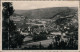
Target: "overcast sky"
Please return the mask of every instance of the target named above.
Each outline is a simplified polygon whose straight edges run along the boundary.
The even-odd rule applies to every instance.
[[[41,8],[54,7],[74,7],[78,6],[78,2],[76,1],[70,2],[66,2],[60,1],[62,2],[54,1],[24,1],[26,2],[20,1],[15,2],[17,1],[13,2],[13,6],[15,10],[25,10],[36,9]]]

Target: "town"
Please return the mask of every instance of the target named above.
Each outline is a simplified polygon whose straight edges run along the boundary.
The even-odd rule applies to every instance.
[[[23,44],[22,48],[26,48],[29,49],[31,45],[31,48],[33,45],[35,50],[35,46],[38,50],[39,48],[38,49],[39,46],[37,45],[41,45],[39,44],[43,45],[44,49],[48,47],[50,44],[55,44],[53,43],[57,41],[60,42],[63,40],[65,42],[66,42],[71,39],[70,38],[67,34],[68,34],[68,30],[71,28],[69,27],[68,26],[73,23],[68,23],[66,26],[65,24],[62,30],[64,29],[68,29],[66,31],[62,33],[62,31],[60,31],[59,26],[56,25],[55,20],[51,19],[27,19],[23,16],[14,16],[16,17],[12,16],[11,15],[11,20],[13,20],[16,27],[17,27],[17,31],[20,32],[21,35],[25,36],[24,41],[23,39],[24,45]],[[67,17],[71,17],[74,15],[68,15],[70,16],[66,16],[67,19]],[[63,18],[62,15],[60,18],[64,19]],[[56,17],[59,16],[58,14]],[[70,33],[73,34],[73,32]],[[72,20],[74,20],[73,18]],[[75,33],[77,33],[76,31]]]
[[[75,7],[57,7],[47,8],[43,8],[28,10],[14,10],[14,5],[13,7],[11,2],[3,2],[2,5],[3,5],[2,16],[2,49],[5,50],[77,50],[78,48],[78,9]]]

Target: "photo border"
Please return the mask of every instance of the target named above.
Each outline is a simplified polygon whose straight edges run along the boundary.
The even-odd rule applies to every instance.
[[[79,0],[75,1],[77,0],[2,0],[0,6],[2,7],[2,2],[12,2],[17,1],[15,2],[20,1],[36,1],[34,2],[39,1],[57,1],[61,2],[62,1],[67,2],[65,1],[74,2],[79,2],[78,9],[78,50],[2,50],[2,30],[0,30],[1,34],[0,39],[1,37],[0,42],[0,51],[7,52],[80,52],[80,31],[79,33],[80,29],[80,17],[79,19],[80,13],[80,1]],[[1,7],[0,13],[1,11],[1,16],[0,14],[1,18],[0,17],[1,24],[0,22],[1,26],[0,24],[0,29],[2,29],[2,9]]]

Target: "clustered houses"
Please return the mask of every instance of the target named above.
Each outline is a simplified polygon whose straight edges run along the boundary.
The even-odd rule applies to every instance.
[[[32,20],[30,19],[28,20],[24,18],[26,17],[22,16],[16,16],[18,15],[14,16],[10,16],[12,17],[10,19],[14,21],[14,22],[17,27],[17,31],[20,31],[22,35],[23,34],[27,34],[26,35],[30,33],[33,34],[31,33],[35,33],[39,34],[40,32],[45,30],[45,24],[46,22],[45,21],[41,21],[38,19],[34,20],[36,19]],[[38,22],[35,21],[39,20],[38,21]],[[32,22],[31,23],[31,21],[32,21]],[[39,23],[41,24],[38,24]],[[24,28],[24,26],[25,26],[25,27]],[[23,33],[23,31],[24,31],[24,32]]]
[[[45,31],[45,24],[35,24],[32,26],[33,32],[34,32],[38,34],[42,31]]]
[[[11,20],[13,20],[14,21],[16,26],[17,26],[17,31],[18,31],[23,35],[27,36],[28,35],[33,35],[33,33],[40,34],[40,32],[44,32],[49,33],[50,30],[52,34],[51,36],[47,36],[49,37],[54,37],[52,36],[56,33],[52,32],[55,30],[53,29],[58,30],[58,29],[55,25],[55,23],[52,23],[56,20],[46,19],[25,19],[25,17],[23,16],[11,16]],[[55,32],[60,34],[58,35],[62,35],[60,33],[62,32],[57,32]],[[50,23],[51,23],[51,24],[50,25]]]

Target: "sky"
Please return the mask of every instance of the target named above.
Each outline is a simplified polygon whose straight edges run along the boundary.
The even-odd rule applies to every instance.
[[[26,2],[20,1],[15,2],[17,1],[14,1],[13,3],[12,1],[14,9],[17,10],[28,10],[35,9],[42,8],[55,7],[77,7],[78,6],[78,2],[76,1],[71,2],[67,1],[68,2],[59,1],[61,2],[57,1],[24,1]]]

